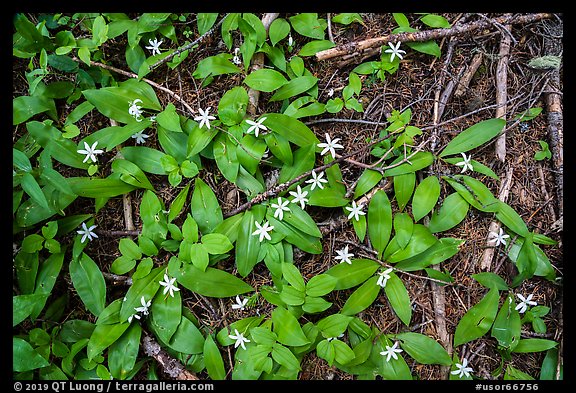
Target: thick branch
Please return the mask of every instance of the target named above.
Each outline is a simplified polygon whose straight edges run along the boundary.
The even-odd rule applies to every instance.
[[[199,378],[194,374],[187,370],[181,362],[171,356],[150,336],[146,334],[143,339],[143,350],[146,355],[152,357],[156,360],[162,371],[170,377],[177,380],[198,380]]]
[[[389,43],[404,42],[421,42],[446,37],[458,35],[463,35],[477,30],[486,29],[493,29],[495,25],[500,24],[508,25],[529,23],[552,17],[551,13],[538,13],[532,14],[515,16],[507,15],[490,19],[484,19],[472,22],[466,24],[456,25],[450,28],[441,28],[415,32],[406,32],[386,35],[357,42],[348,43],[316,53],[316,60],[324,60],[357,52],[361,52],[368,49]]]

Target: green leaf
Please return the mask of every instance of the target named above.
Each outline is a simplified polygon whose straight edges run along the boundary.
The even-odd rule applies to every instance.
[[[254,291],[254,288],[239,278],[225,271],[219,269],[208,267],[203,271],[190,264],[184,264],[178,271],[176,276],[179,283],[186,288],[201,295],[206,296],[220,298],[235,296],[247,292]]]
[[[39,307],[43,307],[49,295],[50,294],[28,294],[24,295],[13,296],[12,310],[13,316],[13,327],[17,325],[26,319],[32,313]]]
[[[362,283],[372,276],[380,266],[380,264],[374,261],[367,259],[352,259],[352,264],[345,263],[341,263],[330,268],[324,273],[338,279],[334,288],[336,290],[349,289]]]
[[[438,364],[447,366],[452,364],[452,361],[449,355],[442,345],[432,338],[423,334],[410,332],[396,334],[396,338],[400,340],[400,346],[413,358],[418,362],[422,364]]]
[[[307,212],[302,209],[299,204],[295,204],[291,203],[289,207],[290,211],[284,213],[283,222],[290,225],[311,236],[321,238],[322,234],[318,228],[316,223]]]
[[[301,370],[300,363],[299,361],[290,350],[281,344],[275,343],[272,347],[271,355],[274,360],[281,365],[289,369],[294,370]]]
[[[106,299],[106,284],[103,276],[97,264],[86,254],[82,253],[79,259],[72,259],[69,265],[70,276],[75,289],[86,307],[93,315],[98,316],[104,308]]]
[[[151,330],[153,331],[162,342],[169,342],[171,338],[177,330],[180,323],[182,311],[182,306],[181,291],[177,291],[173,292],[174,296],[170,296],[169,292],[163,295],[163,291],[158,291],[154,297],[151,304],[149,321]]]
[[[209,234],[203,235],[201,240],[207,252],[214,255],[223,254],[231,250],[233,246],[229,239],[224,235],[217,233],[211,233]]]
[[[294,159],[290,143],[287,139],[283,137],[278,134],[272,133],[267,133],[264,137],[266,144],[273,155],[281,160],[285,165],[282,167],[281,172],[286,170],[284,168],[294,165]],[[312,151],[311,155],[314,156],[314,152]]]
[[[521,319],[519,313],[515,308],[516,304],[512,295],[508,295],[508,296],[502,305],[497,315],[491,330],[491,336],[497,339],[499,346],[507,351],[514,350],[520,340],[521,328]]]
[[[211,380],[226,380],[226,373],[222,356],[219,349],[211,335],[207,335],[204,344],[203,352],[204,358],[204,363],[208,374]]]
[[[281,307],[277,307],[272,313],[273,332],[277,334],[278,338],[277,340],[282,344],[295,347],[305,345],[310,342],[304,333],[296,317],[287,310]]]
[[[241,222],[236,243],[235,255],[236,257],[236,265],[238,269],[238,273],[243,277],[246,277],[252,270],[258,261],[258,256],[260,251],[261,245],[259,241],[259,237],[252,235],[256,229],[255,222],[257,221],[256,212],[246,211]]]
[[[407,290],[402,281],[395,273],[391,272],[389,274],[390,278],[388,279],[384,289],[389,302],[396,314],[405,325],[409,327],[411,318],[412,312],[410,299]],[[376,285],[379,290],[380,286]]]
[[[265,92],[271,92],[278,89],[288,83],[288,80],[279,72],[275,70],[271,69],[267,69],[263,68],[252,72],[245,78],[244,83],[254,90]]]
[[[317,13],[301,13],[296,15],[289,18],[291,24],[293,29],[300,34],[307,37],[320,40],[324,39],[324,31],[326,27],[326,23],[323,19],[319,19]]]
[[[290,32],[290,24],[283,18],[276,18],[270,25],[268,33],[272,46],[275,46],[278,42],[287,37]]]
[[[416,187],[412,201],[412,212],[415,222],[417,222],[432,211],[437,202],[440,195],[440,184],[438,178],[435,176],[428,176]]]
[[[495,212],[499,210],[500,206],[500,202],[483,183],[471,177],[464,175],[457,175],[452,178],[447,177],[443,177],[468,203],[477,209],[484,212]]]
[[[149,190],[154,191],[154,187],[141,169],[135,164],[130,161],[123,159],[115,159],[112,163],[112,171],[120,174],[120,179],[125,182],[136,187],[140,188],[144,188]]]
[[[171,203],[168,215],[168,222],[172,222],[176,218],[179,216],[183,208],[187,198],[190,186],[190,182],[181,190]]]
[[[232,126],[241,123],[245,117],[249,99],[248,94],[244,88],[240,86],[236,86],[225,93],[220,100],[218,106],[218,116],[222,123],[228,126]]]
[[[548,350],[555,348],[558,344],[556,341],[544,339],[532,338],[534,339],[520,339],[518,343],[512,352],[517,353],[521,353],[540,352]]]
[[[349,25],[355,22],[365,25],[362,16],[358,13],[341,13],[332,17],[332,22],[337,23],[344,25]]]
[[[420,21],[430,27],[437,28],[450,28],[451,26],[450,22],[445,18],[443,16],[432,14],[427,14],[420,18]]]
[[[432,233],[445,231],[454,227],[464,220],[468,213],[469,207],[468,202],[457,193],[452,193],[446,197],[440,209],[432,215],[428,227]]]
[[[329,308],[333,304],[327,301],[320,297],[310,296],[306,295],[304,300],[304,304],[302,304],[302,310],[306,313],[310,314],[323,312]]]
[[[377,365],[379,374],[386,380],[409,380],[413,379],[408,366],[402,355],[398,355],[398,359],[391,359],[387,361],[387,357],[380,355],[380,352],[385,350],[385,346],[393,347],[393,343],[385,335],[381,335],[377,340],[376,345],[373,349],[370,355],[370,359]]]
[[[496,214],[496,218],[503,224],[511,230],[520,236],[524,237],[528,236],[529,232],[528,228],[526,224],[519,214],[509,205],[505,203],[500,201]]]
[[[153,299],[160,287],[159,283],[163,278],[165,271],[165,267],[156,267],[150,271],[150,273],[143,277],[135,280],[128,290],[125,296],[126,300],[122,302],[119,318],[120,322],[127,321],[135,312],[135,308],[142,306],[141,302],[142,296],[146,302],[147,302]]]
[[[117,323],[115,324],[100,324],[96,326],[91,335],[87,347],[88,361],[92,360],[120,338],[126,330],[130,327],[130,323]]]
[[[340,311],[341,314],[352,316],[368,308],[377,298],[380,291],[380,286],[376,284],[378,278],[374,276],[367,280],[351,294]]]
[[[215,23],[218,17],[218,13],[198,13],[197,16],[197,21],[198,31],[199,35],[203,35],[211,29]]]
[[[239,164],[236,153],[236,146],[227,135],[220,133],[215,138],[213,144],[213,154],[218,168],[226,179],[231,182],[236,182],[239,169]]]
[[[473,278],[486,288],[495,287],[499,290],[505,291],[509,289],[507,284],[503,278],[496,274],[491,272],[483,272],[479,273],[470,275]]]
[[[262,116],[267,118],[264,123],[271,130],[287,139],[291,142],[302,147],[312,145],[316,146],[320,142],[313,132],[302,122],[292,117],[278,113],[269,113]]]
[[[143,146],[128,146],[121,149],[122,156],[127,160],[132,162],[145,172],[159,175],[163,175],[167,174],[161,164],[162,159],[166,154],[158,150]]]
[[[13,99],[13,125],[21,124],[36,115],[48,111],[55,111],[55,107],[54,100],[41,96],[20,96]]]
[[[302,47],[298,53],[298,55],[303,57],[308,56],[312,56],[321,51],[329,49],[335,47],[335,43],[331,41],[327,40],[315,40],[306,43]]]
[[[176,111],[176,109],[173,103],[168,103],[165,109],[156,115],[156,120],[159,125],[164,128],[170,131],[177,132],[183,132],[180,124],[180,120],[179,116]]]
[[[472,126],[461,132],[449,142],[439,155],[439,157],[443,157],[469,151],[488,142],[499,134],[504,128],[506,124],[506,120],[495,118],[482,121]]]
[[[199,61],[196,69],[193,73],[193,77],[197,79],[202,79],[219,75],[240,73],[242,71],[238,67],[233,64],[230,60],[232,56],[226,53],[223,53],[218,55],[208,57],[203,59]]]
[[[174,350],[186,354],[197,354],[202,353],[205,341],[203,334],[194,323],[184,315],[182,315],[180,322],[176,331],[172,337],[170,342],[165,344]]]
[[[191,212],[199,227],[201,232],[204,234],[212,232],[217,225],[223,221],[222,211],[215,194],[209,186],[201,179],[197,177],[195,180],[195,185],[191,200]]]
[[[322,245],[319,238],[314,236],[309,235],[292,225],[284,221],[279,221],[272,216],[271,212],[268,212],[266,216],[267,219],[274,228],[273,233],[278,233],[285,236],[285,240],[301,249],[303,251],[313,254],[322,254]]]
[[[407,204],[411,197],[414,190],[416,175],[415,177],[415,173],[408,173],[400,175],[395,175],[393,184],[396,200],[398,205],[401,212]]]
[[[259,164],[266,150],[266,145],[264,141],[252,135],[245,135],[237,146],[236,153],[240,165],[244,167],[251,175],[255,175],[258,169]]]
[[[306,287],[306,294],[313,297],[322,296],[326,295],[334,289],[336,285],[338,280],[332,276],[327,274],[320,274],[315,276],[314,276],[307,282]]]
[[[50,363],[43,357],[26,341],[20,338],[14,337],[13,338],[12,356],[13,358],[12,369],[16,372],[24,372],[48,366]]]
[[[381,257],[389,241],[392,229],[392,213],[390,201],[385,191],[379,189],[373,196],[369,204],[368,211],[368,232],[372,245],[378,252],[379,259]]]
[[[396,240],[400,248],[405,248],[408,243],[409,242],[413,232],[413,223],[412,219],[408,213],[397,213],[394,217],[393,223],[394,227]]]
[[[419,52],[427,54],[432,55],[438,58],[441,56],[441,50],[438,44],[432,40],[421,42],[407,42],[406,45],[415,50]]]
[[[409,162],[405,162],[399,165],[385,170],[383,174],[384,177],[403,175],[403,174],[412,173],[429,166],[434,162],[434,155],[429,152],[419,151],[409,158]],[[396,164],[404,159],[402,156],[392,162],[392,164]]]
[[[356,185],[353,198],[356,199],[363,195],[377,185],[383,177],[381,172],[375,171],[376,170],[365,169],[362,173],[357,182]]]
[[[296,289],[301,292],[305,292],[306,285],[302,276],[300,272],[297,267],[290,263],[282,263],[282,275],[285,280]]]
[[[32,170],[32,166],[29,159],[28,158],[25,153],[15,148],[13,148],[13,152],[12,156],[13,166],[14,166],[22,171],[26,172],[30,172]]]
[[[351,321],[354,320],[352,316],[345,315],[337,313],[338,314],[333,314],[323,318],[315,324],[322,333],[323,337],[328,338],[338,337],[340,334],[344,333]]]
[[[303,304],[305,300],[305,295],[304,291],[301,291],[292,286],[288,285],[284,285],[281,292],[279,296],[282,301],[287,305],[292,306],[298,306]],[[281,265],[286,265],[285,263]]]
[[[293,79],[279,88],[272,96],[269,101],[272,102],[277,101],[281,101],[293,97],[305,92],[310,89],[317,84],[318,79],[314,76],[308,75],[303,75],[305,76],[300,76]]]
[[[48,202],[45,196],[33,175],[29,173],[23,173],[21,180],[21,186],[24,191],[40,206],[46,209],[50,209],[49,208]]]
[[[129,193],[129,192],[134,190],[136,187],[116,178],[110,177],[102,179],[98,178],[72,177],[67,178],[68,183],[73,192],[79,196],[89,198],[106,198],[113,197]]]
[[[499,291],[493,286],[482,300],[468,310],[460,320],[456,328],[454,336],[454,347],[458,346],[479,338],[489,331],[494,321],[498,311]]]
[[[408,243],[404,248],[401,248],[396,238],[396,236],[392,238],[385,250],[383,256],[384,259],[391,263],[399,262],[415,256],[427,250],[439,241],[433,234],[432,234],[428,228],[420,224],[414,224],[413,227],[412,237]]]
[[[135,323],[130,325],[128,329],[123,333],[121,337],[110,346],[108,352],[108,365],[110,373],[115,379],[124,380],[128,377],[135,366],[140,347],[140,341],[142,330],[141,326]]]

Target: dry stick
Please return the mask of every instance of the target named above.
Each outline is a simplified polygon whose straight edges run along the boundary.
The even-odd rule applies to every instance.
[[[496,118],[506,119],[507,87],[507,71],[510,52],[510,34],[502,33],[499,52],[499,60],[497,65],[496,78],[496,104],[498,105],[496,109]],[[495,152],[497,157],[501,162],[505,162],[506,150],[506,134],[502,134],[496,139],[495,146]],[[505,26],[503,30],[510,31],[510,26]]]
[[[124,193],[122,197],[124,218],[126,230],[131,231],[135,230],[135,226],[134,226],[132,213],[131,198],[129,193]],[[114,119],[110,119],[111,126],[117,126],[118,124]],[[120,151],[122,147],[121,144],[116,147],[118,153],[121,157]]]
[[[146,78],[142,78],[142,82],[143,81],[158,89],[163,91],[169,94],[184,105],[190,112],[192,114],[194,113],[194,109],[183,99],[180,96],[169,89],[162,86]],[[118,68],[101,63],[92,61],[90,61],[91,66],[95,66],[109,70],[131,78],[138,79],[138,75]],[[72,61],[81,62],[81,60],[76,57],[72,57]]]
[[[490,244],[490,233],[498,233],[501,227],[498,221],[493,220],[489,226],[489,232],[487,238],[487,246],[484,250],[483,256],[480,265],[480,269],[486,271],[490,271],[493,257],[495,251],[495,247]],[[503,202],[506,202],[512,183],[513,166],[509,166],[506,175],[506,179],[501,183],[499,196],[498,199]]]
[[[548,82],[550,89],[546,95],[547,114],[548,126],[548,133],[552,155],[552,160],[553,166],[556,172],[555,175],[557,189],[558,207],[558,217],[563,218],[563,117],[561,96],[558,92],[560,89],[560,84],[559,69],[551,70],[550,80]]]
[[[182,363],[168,354],[152,337],[145,333],[143,340],[143,350],[145,354],[154,358],[168,376],[177,380],[200,380],[197,376],[186,369]]]
[[[477,52],[474,56],[470,64],[462,76],[459,80],[458,84],[454,93],[454,97],[460,97],[464,95],[474,75],[482,62],[483,54],[482,52]]]
[[[549,201],[551,198],[548,193],[546,187],[546,183],[541,163],[537,166],[537,170],[541,181],[540,189],[546,201]],[[551,219],[550,221],[555,222],[557,218],[553,207],[552,204],[547,204],[548,214],[549,214]]]
[[[450,28],[442,28],[413,32],[406,32],[386,35],[357,42],[348,43],[316,53],[316,59],[320,61],[356,52],[383,45],[390,42],[394,43],[399,42],[419,42],[446,37],[465,34],[477,30],[494,28],[495,24],[513,25],[514,24],[525,24],[553,17],[553,14],[547,13],[537,13],[533,14],[515,16],[507,15],[498,17],[491,19],[484,19],[464,24],[455,25]]]

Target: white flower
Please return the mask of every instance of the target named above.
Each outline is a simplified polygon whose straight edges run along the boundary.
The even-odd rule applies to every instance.
[[[137,320],[141,319],[140,315],[136,314],[134,314],[128,317],[128,323],[131,323],[133,319],[134,318],[139,319]]]
[[[321,151],[321,155],[325,155],[329,150],[333,158],[335,158],[335,154],[336,154],[335,150],[336,148],[340,149],[343,148],[343,145],[337,143],[340,139],[341,138],[336,138],[332,140],[329,134],[325,133],[326,138],[326,142],[317,144],[318,147],[325,148]]]
[[[242,301],[238,295],[236,297],[236,304],[232,304],[232,309],[237,309],[244,310],[244,308],[248,301],[248,297],[243,300]]]
[[[265,237],[267,240],[271,240],[271,236],[267,233],[274,229],[274,226],[270,226],[268,221],[265,222],[263,226],[262,226],[256,221],[255,220],[255,224],[258,228],[257,230],[252,233],[252,235],[259,235],[259,239],[260,243]]]
[[[532,294],[528,295],[529,296],[525,298],[522,294],[517,294],[517,297],[522,301],[516,306],[515,310],[519,310],[519,313],[523,313],[526,312],[528,305],[535,306],[537,305],[537,302],[531,300],[533,296]]]
[[[307,200],[309,199],[305,198],[308,194],[308,190],[303,192],[299,184],[297,187],[297,192],[292,191],[288,192],[295,198],[290,202],[295,203],[300,203],[302,209],[306,208],[305,207],[305,203],[309,201]]]
[[[144,134],[144,130],[142,130],[132,135],[131,138],[136,139],[136,143],[138,144],[142,144],[145,143],[145,139],[150,137],[148,136],[150,135]]]
[[[381,286],[383,289],[386,285],[389,278],[390,280],[390,273],[394,270],[391,268],[388,269],[382,272],[378,272],[379,277],[380,276],[377,281],[377,285]]]
[[[141,301],[142,307],[134,307],[135,311],[140,312],[145,315],[148,315],[149,313],[148,309],[151,305],[151,301],[150,299],[147,303],[144,297],[143,295],[141,298]]]
[[[242,63],[238,55],[240,49],[235,47],[234,54],[233,60],[232,60],[234,64],[239,65]]]
[[[245,336],[241,333],[239,333],[237,329],[234,329],[235,333],[235,335],[232,335],[232,334],[228,336],[230,338],[236,340],[234,347],[236,348],[239,346],[240,346],[245,350],[246,348],[244,344],[250,342],[250,340],[244,337]]]
[[[286,207],[290,202],[287,198],[283,203],[281,197],[279,197],[277,203],[278,204],[272,203],[271,206],[272,208],[276,209],[274,213],[274,218],[279,218],[279,220],[283,220],[284,211],[286,211],[290,212],[290,208]]]
[[[363,205],[357,206],[355,201],[352,201],[352,207],[345,207],[346,210],[350,211],[350,214],[348,215],[348,219],[351,219],[353,216],[357,222],[359,219],[359,215],[365,215],[366,213],[362,211]]]
[[[344,333],[342,333],[336,337],[329,337],[325,339],[329,342],[335,339],[342,338],[344,335]]]
[[[163,291],[163,294],[169,293],[171,297],[174,297],[174,293],[175,291],[179,291],[180,289],[175,286],[174,283],[176,279],[177,278],[170,278],[165,272],[164,277],[164,281],[160,281],[159,284],[165,287]]]
[[[200,116],[195,117],[194,120],[196,121],[200,121],[200,128],[202,128],[206,123],[207,128],[210,129],[210,125],[209,121],[211,120],[215,120],[216,118],[215,117],[208,114],[209,110],[210,111],[211,107],[208,107],[205,111],[200,108],[199,107]]]
[[[143,112],[140,105],[136,105],[139,103],[143,103],[141,99],[135,99],[134,101],[130,102],[129,103],[129,108],[128,110],[129,114],[133,116],[138,122],[142,121],[141,117]]]
[[[397,340],[392,347],[386,345],[386,351],[384,351],[380,352],[380,355],[385,356],[387,356],[386,361],[389,362],[391,357],[395,359],[395,360],[398,359],[398,355],[395,353],[399,353],[403,352],[403,350],[399,348],[397,348],[398,344]]]
[[[314,170],[311,174],[313,178],[314,179],[310,179],[305,182],[308,183],[312,184],[311,189],[312,191],[316,187],[323,189],[322,183],[328,183],[328,180],[324,179],[323,180],[324,172],[321,172],[318,176]]]
[[[498,233],[492,232],[489,233],[489,238],[493,238],[488,241],[491,242],[495,242],[494,247],[496,247],[501,244],[507,245],[506,240],[504,239],[509,238],[509,235],[505,234],[503,229],[499,227],[499,231]]]
[[[328,91],[327,95],[330,97],[332,97],[334,93],[334,89],[332,88]]]
[[[152,55],[159,54],[161,53],[159,48],[163,41],[163,40],[158,41],[155,37],[154,39],[155,40],[149,39],[150,46],[146,46],[145,48],[150,50],[152,51]]]
[[[288,38],[288,42],[287,42],[289,47],[292,47],[294,42],[292,37],[291,34],[290,34]]]
[[[253,130],[255,135],[257,138],[259,135],[259,130],[267,131],[267,127],[262,124],[267,118],[263,117],[256,122],[249,119],[245,120],[250,126],[246,132],[246,133],[250,134]]]
[[[462,360],[462,364],[458,363],[455,364],[455,368],[456,366],[457,370],[451,371],[452,376],[453,375],[458,375],[461,379],[463,376],[468,377],[470,376],[470,372],[474,371],[471,367],[467,367],[468,363],[467,359],[463,358]]]
[[[393,61],[395,56],[402,60],[403,58],[402,54],[406,54],[407,53],[403,50],[399,49],[401,43],[399,42],[398,41],[395,47],[394,44],[390,43],[387,44],[391,47],[383,52],[388,53],[392,54],[391,55],[390,61]]]
[[[466,157],[465,153],[461,153],[461,154],[463,157],[463,161],[461,161],[455,164],[455,165],[463,167],[461,173],[463,173],[467,171],[469,168],[469,170],[473,170],[473,167],[470,162],[471,158],[471,156]]]
[[[97,162],[97,158],[96,155],[99,154],[103,153],[103,150],[97,149],[96,148],[98,141],[95,141],[92,146],[89,146],[86,141],[84,144],[85,149],[76,151],[79,153],[87,155],[83,161],[84,163],[88,161],[89,158],[93,161],[91,162]]]
[[[94,225],[90,226],[90,228],[87,227],[86,223],[82,223],[82,230],[78,230],[77,233],[83,235],[81,241],[83,244],[87,237],[89,239],[87,240],[92,240],[94,238],[98,238],[98,236],[93,232],[92,231],[98,226]]]
[[[334,258],[341,261],[340,262],[340,263],[345,262],[349,264],[351,264],[352,263],[350,259],[350,257],[352,257],[355,255],[351,253],[348,253],[348,245],[347,245],[341,250],[336,250],[336,253],[339,255]]]

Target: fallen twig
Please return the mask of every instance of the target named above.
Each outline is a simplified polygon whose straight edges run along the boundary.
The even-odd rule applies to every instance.
[[[199,378],[194,374],[187,370],[181,362],[170,356],[149,334],[145,334],[143,341],[143,350],[146,355],[152,357],[156,360],[162,371],[170,377],[177,380],[198,380]]]
[[[474,56],[470,64],[467,68],[462,76],[459,80],[454,94],[455,97],[460,97],[464,95],[474,75],[478,69],[482,61],[483,53],[479,51]]]
[[[500,118],[506,120],[507,100],[507,74],[508,62],[510,51],[510,34],[506,34],[503,32],[501,36],[499,56],[496,73],[496,118]],[[496,139],[495,146],[495,150],[496,156],[501,162],[505,162],[506,150],[506,134],[502,134]],[[509,33],[510,27],[511,26],[504,26],[503,29]]]

